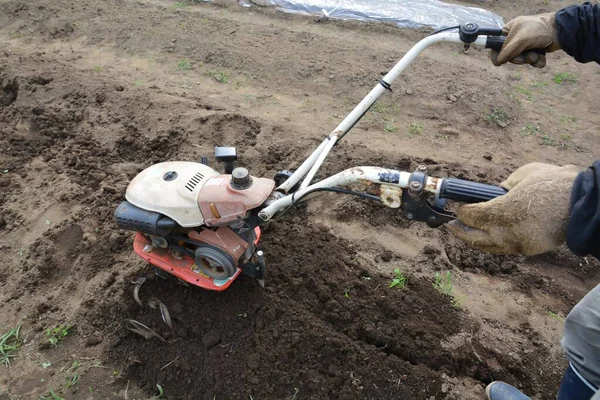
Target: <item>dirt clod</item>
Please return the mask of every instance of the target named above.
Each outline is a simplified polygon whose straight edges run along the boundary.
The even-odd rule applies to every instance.
[[[221,340],[221,335],[219,331],[215,330],[211,330],[202,336],[202,343],[207,350],[217,345]]]

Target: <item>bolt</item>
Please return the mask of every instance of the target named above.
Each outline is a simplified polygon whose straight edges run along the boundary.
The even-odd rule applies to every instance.
[[[434,215],[432,215],[428,217],[428,220],[432,222],[435,222],[437,219],[438,218]]]
[[[407,212],[409,213],[406,213],[406,218],[410,220],[412,220],[414,216],[413,215],[411,212]]]
[[[421,189],[421,183],[420,183],[417,181],[412,181],[410,184],[410,188],[416,190],[417,190]]]
[[[419,165],[417,168],[418,171],[425,172],[427,171],[427,167],[424,165]]]
[[[474,29],[475,28],[475,24],[473,23],[467,23],[466,26],[466,28],[470,29]]]
[[[148,244],[144,246],[143,251],[143,252],[148,253],[152,252],[153,248],[153,246]]]

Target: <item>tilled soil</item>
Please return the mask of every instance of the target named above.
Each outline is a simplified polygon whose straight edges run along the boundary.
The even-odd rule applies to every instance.
[[[327,194],[268,226],[262,242],[269,263],[266,289],[243,276],[223,293],[208,292],[160,277],[131,251],[132,233],[118,230],[111,217],[130,180],[145,167],[164,160],[197,161],[218,145],[237,145],[241,161],[254,175],[271,177],[278,170],[296,166],[324,134],[323,125],[333,125],[369,87],[388,57],[380,56],[400,46],[406,49],[423,34],[383,26],[324,22],[227,4],[176,5],[166,2],[28,2],[0,1],[0,37],[6,46],[0,62],[0,262],[0,333],[22,323],[24,345],[0,382],[0,398],[29,399],[55,391],[67,399],[152,398],[160,384],[168,399],[478,399],[489,381],[501,379],[517,385],[537,399],[553,398],[565,364],[558,343],[565,314],[598,281],[598,262],[573,256],[565,249],[532,258],[485,255],[453,239],[443,227],[437,230],[403,219],[397,211],[367,201]],[[379,165],[408,171],[424,163],[432,174],[498,184],[517,166],[532,160],[587,164],[599,146],[592,138],[594,117],[584,118],[590,94],[575,99],[577,111],[561,104],[553,114],[547,110],[557,97],[570,92],[565,86],[539,86],[535,104],[518,88],[508,92],[518,72],[520,88],[551,76],[513,69],[488,71],[484,52],[443,58],[450,66],[467,68],[465,76],[438,64],[447,50],[436,49],[398,83],[398,90],[357,127],[358,134],[341,143],[323,169],[323,177],[354,165]],[[129,317],[154,328],[166,341],[143,339],[123,327]],[[544,118],[560,127],[544,136],[521,134],[529,122]],[[73,332],[56,346],[49,346],[45,329],[70,324]],[[151,296],[161,300],[171,312],[173,330],[162,322],[159,311],[146,306]],[[488,120],[489,104],[511,112],[507,128]],[[455,291],[450,296],[434,289],[435,273],[443,277],[450,271]],[[395,267],[409,276],[406,289],[389,288]],[[140,292],[144,308],[133,300],[131,279],[148,277]],[[596,76],[587,69],[576,69],[582,86]],[[192,59],[191,71],[179,61]],[[559,57],[561,68],[575,68]]]

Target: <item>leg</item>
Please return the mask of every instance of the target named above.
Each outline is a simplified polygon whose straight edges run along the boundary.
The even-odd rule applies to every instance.
[[[588,382],[581,378],[580,374],[575,370],[572,364],[570,364],[563,377],[561,384],[559,388],[559,392],[557,396],[557,400],[587,400],[591,399],[595,392],[594,388]]]
[[[574,376],[576,376],[589,385],[590,390],[595,392],[600,385],[600,285],[598,285],[583,298],[571,311],[566,318],[565,323],[564,335],[561,341],[565,354],[572,366],[567,372],[572,371]]]

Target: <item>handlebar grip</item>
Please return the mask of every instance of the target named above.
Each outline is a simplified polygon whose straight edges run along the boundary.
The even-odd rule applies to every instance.
[[[503,35],[499,36],[491,36],[491,35],[487,37],[485,48],[491,49],[495,50],[500,51],[507,37]],[[531,50],[539,54],[545,55],[546,51],[543,49],[533,49],[535,50]]]
[[[478,183],[460,179],[452,178],[445,178],[442,183],[440,191],[440,198],[444,198],[456,201],[468,203],[477,203],[491,200],[507,193],[505,189],[501,187],[492,185]]]

